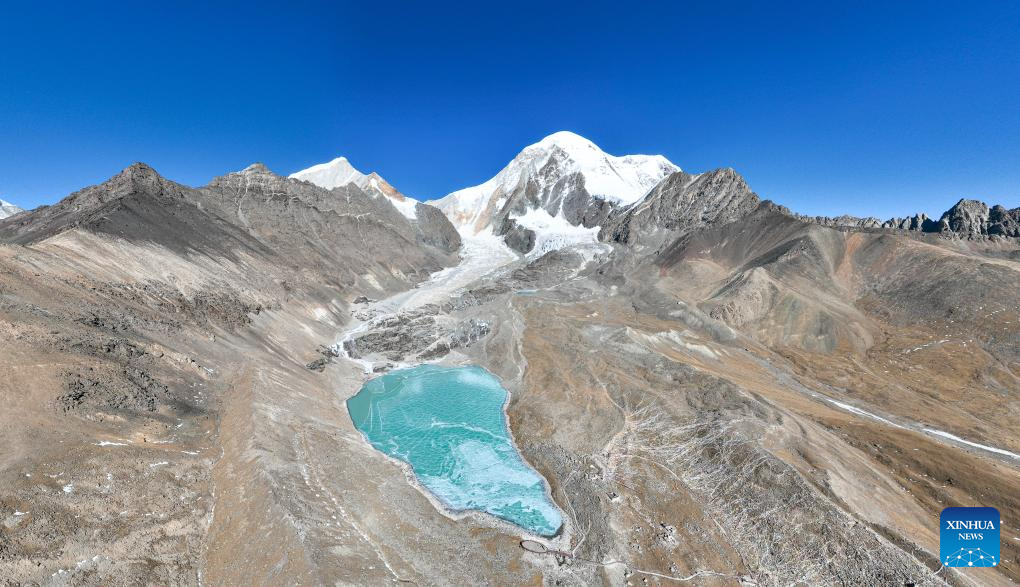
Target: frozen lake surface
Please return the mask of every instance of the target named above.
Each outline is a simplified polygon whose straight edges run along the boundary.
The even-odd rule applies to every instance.
[[[515,524],[536,535],[553,536],[562,524],[561,513],[548,496],[545,480],[521,458],[509,435],[503,408],[508,394],[496,377],[480,367],[446,367],[423,365],[417,367],[393,371],[368,382],[347,403],[354,424],[375,448],[410,465],[421,484],[452,510],[479,510]]]

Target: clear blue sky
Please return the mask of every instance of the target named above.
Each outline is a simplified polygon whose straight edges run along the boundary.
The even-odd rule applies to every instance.
[[[5,3],[0,19],[0,197],[27,207],[54,201],[80,187],[101,181],[138,159],[170,178],[194,186],[258,160],[285,174],[343,154],[364,171],[376,170],[405,193],[427,200],[489,178],[522,147],[556,130],[571,130],[590,138],[610,153],[662,153],[689,172],[729,166],[741,172],[759,194],[806,213],[893,216],[922,210],[937,215],[963,195],[1020,207],[1020,2],[662,2],[509,2],[445,5],[438,2],[181,2]]]

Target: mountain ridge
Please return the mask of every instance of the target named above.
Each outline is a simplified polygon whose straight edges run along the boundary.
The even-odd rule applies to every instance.
[[[964,238],[974,238],[1000,236],[1005,237],[1020,237],[1020,208],[1008,209],[998,204],[990,206],[981,200],[962,198],[947,210],[936,220],[929,217],[923,212],[904,218],[896,217],[883,221],[873,217],[859,217],[848,215],[834,217],[804,215],[790,212],[795,217],[822,225],[836,228],[885,229],[894,229],[930,233],[941,233],[945,235],[958,235]]]
[[[508,246],[521,254],[538,255],[558,247],[587,242],[628,242],[657,231],[693,230],[720,222],[731,221],[754,210],[760,200],[741,175],[731,168],[689,175],[660,155],[610,156],[587,139],[568,131],[558,131],[523,149],[492,178],[481,184],[455,191],[433,202],[465,236],[489,232],[504,239]],[[810,216],[799,214],[779,204],[778,208],[798,220],[844,230],[896,229],[970,239],[993,237],[1020,237],[1020,208],[1011,210],[963,198],[936,221],[923,214],[880,221],[874,218]],[[604,171],[615,172],[617,166],[635,162],[644,173],[639,181],[625,182],[619,173],[610,182]],[[698,182],[699,193],[686,193],[684,182]]]
[[[415,219],[415,210],[419,201],[403,194],[395,188],[375,172],[364,174],[351,165],[347,157],[341,156],[328,162],[316,165],[289,175],[290,178],[307,181],[326,189],[331,189],[352,184],[369,193],[377,194],[388,198],[399,211],[410,219]]]

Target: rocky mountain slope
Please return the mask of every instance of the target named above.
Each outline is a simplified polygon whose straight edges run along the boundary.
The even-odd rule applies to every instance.
[[[731,169],[723,169],[701,174],[693,175],[682,172],[673,173],[658,184],[650,192],[634,203],[616,210],[607,217],[599,233],[600,240],[632,244],[659,243],[684,232],[718,224],[724,224],[740,218],[757,208],[760,199],[749,188],[743,178]]]
[[[0,345],[5,375],[0,391],[6,405],[0,433],[6,447],[0,465],[0,577],[17,584],[57,580],[70,573],[79,581],[106,583],[197,583],[201,578],[230,583],[231,549],[214,546],[221,531],[213,520],[213,510],[229,515],[233,499],[238,512],[262,502],[266,519],[246,514],[244,524],[267,524],[279,506],[265,500],[272,488],[258,480],[258,438],[248,436],[254,389],[317,389],[305,365],[319,357],[341,324],[350,319],[350,303],[359,296],[381,297],[410,287],[457,260],[458,242],[442,242],[412,223],[391,204],[349,185],[332,191],[275,175],[259,164],[216,179],[198,190],[164,179],[146,165],[135,164],[104,183],[75,192],[62,201],[0,222]]]
[[[1020,240],[1009,236],[1015,212],[965,201],[943,216],[945,231],[904,230],[800,217],[760,197],[730,168],[690,175],[656,157],[610,157],[574,135],[559,133],[527,149],[485,187],[408,211],[380,181],[338,160],[296,178],[280,177],[259,164],[191,189],[139,164],[55,204],[0,221],[0,356],[3,360],[0,472],[0,577],[13,584],[431,584],[1008,585],[1020,580]],[[416,484],[411,473],[369,445],[346,413],[345,401],[381,371],[424,361],[485,367],[511,392],[506,414],[517,448],[547,482],[566,523],[543,555],[522,549],[522,530],[475,512],[451,512]],[[942,567],[938,558],[938,512],[951,505],[993,505],[1003,515],[1001,566],[963,571]]]
[[[415,227],[419,241],[453,252],[459,248],[461,240],[459,234],[443,213],[433,206],[418,201],[401,193],[374,172],[366,175],[358,171],[342,156],[330,162],[317,165],[290,175],[290,178],[305,181],[329,190],[339,189],[344,190],[356,188],[373,197],[387,200]]]
[[[0,225],[0,239],[12,244],[27,245],[42,242],[71,230],[82,230],[138,243],[150,243],[180,254],[203,254],[207,256],[273,258],[297,274],[316,275],[327,283],[343,287],[365,280],[365,286],[381,290],[404,287],[453,262],[459,243],[449,224],[433,217],[433,224],[412,223],[387,200],[372,196],[351,185],[329,191],[301,181],[287,179],[274,174],[260,164],[215,179],[207,186],[195,190],[165,179],[145,164],[135,164],[103,184],[78,191],[52,206],[45,206]]]

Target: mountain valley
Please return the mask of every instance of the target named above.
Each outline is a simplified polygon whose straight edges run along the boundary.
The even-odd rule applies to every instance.
[[[382,584],[1011,585],[1020,577],[1020,211],[965,198],[939,218],[877,219],[806,217],[758,196],[732,168],[689,174],[660,155],[611,156],[576,133],[558,132],[524,149],[491,180],[428,202],[406,195],[375,173],[362,174],[344,157],[284,177],[258,163],[196,188],[178,184],[140,163],[56,203],[0,219],[0,353],[5,359],[0,466],[0,578],[11,584]],[[471,509],[453,511],[418,483],[409,468],[372,447],[351,420],[346,402],[376,377],[423,364],[482,367],[510,393],[505,409],[509,432],[523,459],[545,480],[564,523],[553,537],[534,536],[508,522]],[[957,505],[996,507],[1002,516],[1002,564],[965,573],[939,563],[938,512]],[[522,548],[522,539],[544,543],[545,554]]]

